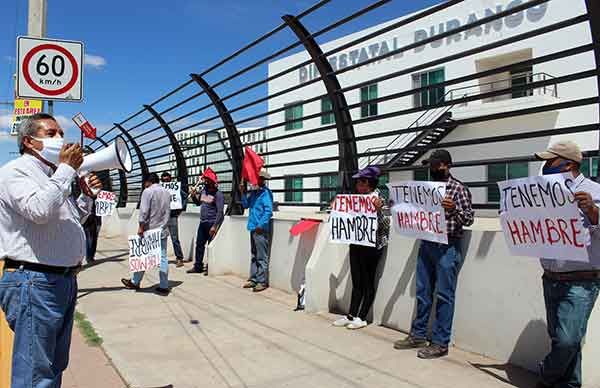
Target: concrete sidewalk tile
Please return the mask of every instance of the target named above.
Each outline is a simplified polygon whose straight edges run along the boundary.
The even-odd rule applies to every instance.
[[[257,295],[241,288],[243,279],[230,276],[210,277],[190,276],[171,267],[170,280],[181,283],[166,297],[120,289],[120,278],[128,276],[126,262],[107,261],[84,271],[80,277],[80,285],[85,294],[80,300],[79,308],[86,314],[104,340],[104,348],[125,379],[135,388],[162,387],[172,384],[174,388],[215,387],[239,388],[260,387],[280,387],[425,388],[458,387],[462,388],[509,387],[519,379],[519,386],[535,385],[531,374],[522,371],[508,375],[495,361],[455,349],[444,359],[428,361],[416,359],[416,351],[398,351],[393,349],[393,342],[403,335],[396,331],[372,325],[363,330],[353,331],[330,326],[335,315],[325,313],[317,315],[291,311],[297,302],[295,296],[272,289]],[[101,240],[100,248],[113,251],[127,245],[124,239]],[[157,272],[149,271],[143,283],[149,286],[157,282]],[[489,365],[487,371],[472,365]],[[100,250],[99,256],[113,254]]]

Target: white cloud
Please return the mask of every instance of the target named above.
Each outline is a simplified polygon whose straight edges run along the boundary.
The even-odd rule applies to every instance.
[[[84,60],[84,64],[91,67],[95,69],[100,69],[104,68],[105,65],[106,67],[107,62],[105,58],[101,56],[93,55],[89,54],[85,54]]]
[[[75,126],[73,121],[69,118],[66,117],[62,115],[57,115],[55,116],[54,116],[56,120],[64,131],[66,131],[70,129]]]
[[[3,114],[1,115],[0,116],[0,130],[9,128],[11,124],[12,116],[9,114]]]

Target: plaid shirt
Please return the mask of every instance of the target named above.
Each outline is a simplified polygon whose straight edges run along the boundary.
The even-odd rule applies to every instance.
[[[474,220],[474,213],[472,207],[472,195],[465,185],[450,175],[446,188],[446,197],[451,197],[456,205],[455,209],[451,210],[446,210],[445,215],[446,216],[447,232],[449,238],[460,238],[463,234],[463,226],[469,226],[473,224]]]

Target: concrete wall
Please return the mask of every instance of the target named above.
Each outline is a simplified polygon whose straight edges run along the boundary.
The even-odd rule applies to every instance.
[[[549,349],[541,282],[542,271],[537,259],[510,256],[497,219],[477,218],[475,224],[467,232],[464,241],[465,260],[459,277],[453,335],[454,346],[536,371],[538,363]],[[293,293],[296,292],[305,276],[307,289],[306,306],[308,312],[329,311],[346,313],[350,301],[351,285],[347,246],[328,243],[328,230],[326,222],[301,236],[291,237],[288,229],[303,217],[308,217],[306,212],[292,213],[275,212],[270,263],[270,286]],[[377,293],[371,318],[376,323],[408,333],[415,310],[415,278],[416,260],[419,242],[392,233],[389,247],[380,261],[377,277]],[[233,274],[247,278],[250,265],[250,245],[245,216],[228,216],[207,252],[210,275]],[[583,369],[586,386],[600,386],[600,371],[592,365],[600,356],[600,308],[598,304],[592,313],[584,353]],[[193,251],[195,233],[199,219],[196,212],[182,214],[179,225],[180,237],[186,257]],[[107,235],[112,230],[125,230],[134,233],[137,214],[133,209],[119,209],[111,219],[106,221],[102,233]],[[314,213],[309,218],[326,218],[321,214]]]

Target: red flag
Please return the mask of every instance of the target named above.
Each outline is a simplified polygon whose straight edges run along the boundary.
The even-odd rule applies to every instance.
[[[218,184],[218,178],[215,172],[209,167],[207,167],[202,176],[202,178],[208,179],[212,181],[213,183]]]
[[[258,185],[259,173],[264,164],[264,160],[258,155],[247,145],[245,148],[245,156],[243,161],[242,170],[242,178],[254,185]]]
[[[290,229],[290,233],[292,236],[296,236],[309,230],[321,223],[321,221],[313,220],[305,219],[307,220],[302,220],[297,223]]]

